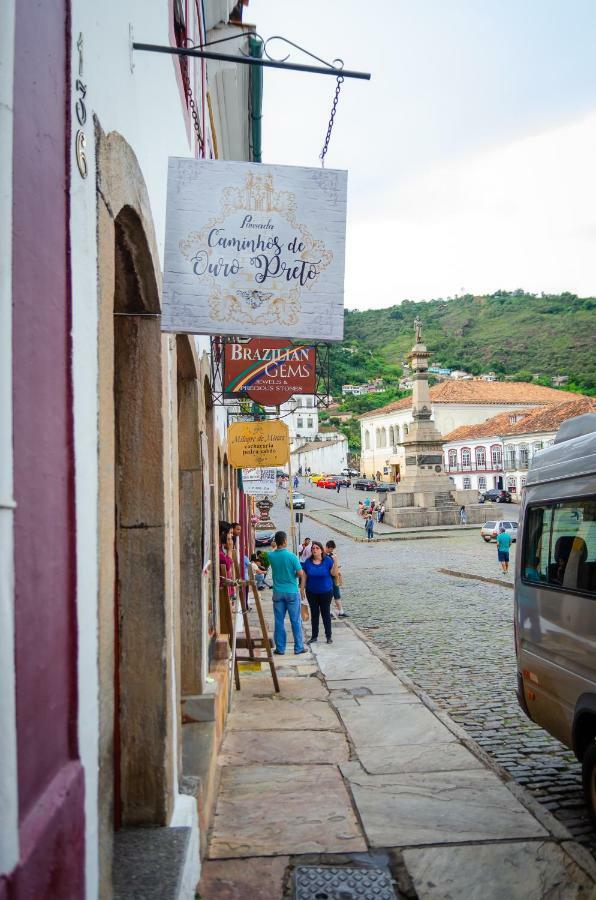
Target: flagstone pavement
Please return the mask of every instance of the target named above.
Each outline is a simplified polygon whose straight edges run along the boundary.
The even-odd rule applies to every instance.
[[[312,654],[295,657],[291,642],[278,665],[281,693],[275,694],[269,672],[243,672],[219,758],[221,776],[217,804],[198,893],[201,900],[289,900],[295,896],[295,880],[302,867],[385,870],[390,876],[396,898],[427,900],[595,900],[596,877],[593,860],[549,813],[493,764],[463,731],[390,669],[382,655],[348,623],[334,624],[334,644],[314,643]],[[318,893],[314,896],[334,898],[353,894]]]

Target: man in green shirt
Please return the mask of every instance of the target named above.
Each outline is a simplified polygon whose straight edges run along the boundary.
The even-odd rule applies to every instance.
[[[296,655],[308,652],[304,647],[300,608],[301,601],[298,586],[298,578],[302,583],[304,576],[300,561],[296,555],[287,549],[287,536],[285,532],[279,530],[274,537],[276,548],[268,556],[272,574],[273,586],[274,628],[275,655],[284,655],[286,646],[285,619],[286,611],[289,615],[294,641],[294,651]]]
[[[497,541],[498,559],[501,564],[501,567],[504,574],[507,574],[509,563],[509,554],[511,542],[511,537],[501,525],[499,533],[497,536]]]

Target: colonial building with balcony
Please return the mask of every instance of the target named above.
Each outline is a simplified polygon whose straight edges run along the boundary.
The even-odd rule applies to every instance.
[[[527,473],[536,452],[553,443],[557,431],[564,420],[596,410],[596,399],[576,395],[574,399],[559,404],[511,411],[497,415],[480,424],[460,427],[445,436],[444,450],[445,456],[445,470],[453,480],[458,490],[476,489],[480,492],[492,488],[506,489],[519,501],[526,482]]]
[[[500,433],[512,424],[532,415],[533,409],[500,413],[479,424],[463,426],[447,434],[444,439],[445,470],[454,482],[456,489],[461,490],[475,489],[481,492],[488,489],[504,487],[503,460],[503,446]]]
[[[480,379],[466,381],[444,381],[430,388],[432,416],[440,433],[446,435],[463,426],[478,425],[500,413],[519,414],[531,408],[544,407],[575,398],[577,395],[534,384],[522,382],[487,382]],[[361,415],[361,472],[371,477],[380,473],[384,480],[393,481],[398,479],[404,460],[402,442],[411,422],[411,398],[407,397]],[[491,450],[488,444],[486,459],[488,464],[491,460]],[[473,488],[477,487],[476,481],[472,478]],[[487,471],[487,485],[491,486]],[[507,420],[503,424],[505,429]]]
[[[528,416],[523,417],[501,432],[501,437],[503,448],[503,468],[504,488],[520,499],[527,477],[527,472],[536,453],[542,449],[551,445],[561,424],[568,419],[590,412],[596,412],[596,398],[576,395],[575,399],[534,411]]]

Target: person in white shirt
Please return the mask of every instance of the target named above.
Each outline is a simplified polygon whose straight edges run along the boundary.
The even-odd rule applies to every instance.
[[[305,537],[299,549],[299,561],[303,562],[310,557],[312,552],[311,539],[307,537]]]

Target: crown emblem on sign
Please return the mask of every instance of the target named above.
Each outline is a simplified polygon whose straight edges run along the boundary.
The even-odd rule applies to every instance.
[[[226,188],[222,194],[222,210],[224,214],[228,214],[234,210],[238,209],[268,213],[277,212],[291,219],[296,209],[295,194],[285,191],[276,191],[273,187],[273,178],[271,174],[260,176],[248,172],[243,188]]]

